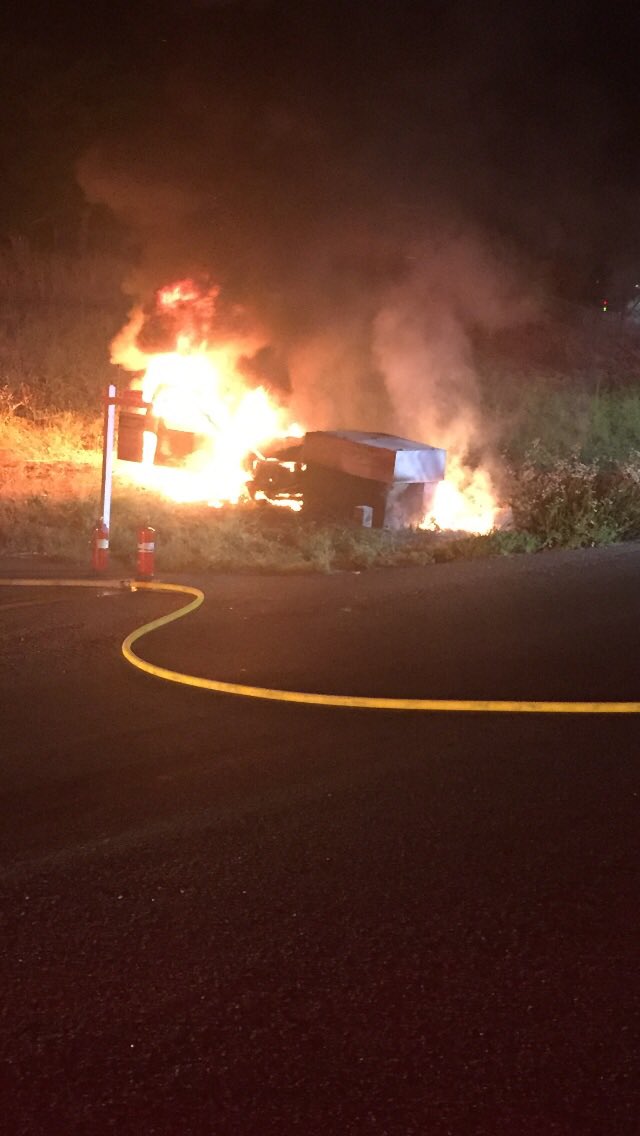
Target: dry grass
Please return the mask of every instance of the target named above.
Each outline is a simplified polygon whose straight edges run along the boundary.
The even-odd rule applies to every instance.
[[[3,416],[0,408],[0,480],[2,476],[1,466],[17,462],[23,463],[38,462],[96,463],[101,460],[102,416],[81,416],[69,411],[62,411],[49,417],[48,421],[40,422],[8,415]]]
[[[254,503],[217,510],[203,505],[179,505],[116,478],[112,511],[111,548],[115,560],[128,572],[133,568],[137,530],[150,523],[157,531],[157,570],[161,572],[194,571],[273,572],[286,573],[361,570],[381,566],[425,565],[442,561],[529,552],[552,547],[578,547],[640,537],[640,467],[633,463],[610,463],[605,467],[569,459],[541,466],[534,453],[513,475],[511,498],[515,529],[477,537],[416,531],[388,532],[355,527],[312,523],[299,514]],[[16,462],[0,468],[0,547],[5,553],[64,557],[88,566],[90,536],[97,518],[100,472],[98,454],[92,462]]]
[[[376,530],[318,525],[303,521],[297,514],[249,504],[243,507],[215,509],[200,505],[175,505],[152,494],[120,487],[114,495],[111,531],[111,548],[114,558],[125,565],[133,566],[137,529],[151,523],[157,531],[157,568],[159,572],[194,571],[274,572],[287,573],[359,570],[375,566],[433,563],[438,537],[426,532],[389,533]],[[96,519],[97,491],[92,495],[49,496],[44,492],[16,496],[0,495],[0,546],[6,553],[64,557],[88,564],[90,535]]]
[[[14,403],[20,417],[36,421],[47,421],[59,411],[72,410],[92,416],[98,408],[101,390],[112,377],[108,345],[124,319],[127,303],[119,287],[126,271],[121,261],[101,255],[73,256],[61,253],[39,253],[24,241],[17,240],[0,250],[0,416]]]

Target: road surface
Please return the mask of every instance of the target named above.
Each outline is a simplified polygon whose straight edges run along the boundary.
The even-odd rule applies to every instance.
[[[167,596],[2,590],[0,594],[1,951],[0,1111],[8,1133],[332,1136],[605,1136],[640,1132],[639,946],[640,720],[635,717],[441,714],[341,711],[244,701],[164,684],[129,668],[118,653],[125,633],[174,604]],[[640,545],[316,578],[213,577],[193,580],[207,592],[205,608],[139,644],[144,657],[173,668],[246,683],[363,694],[482,698],[639,699]],[[4,560],[3,575],[31,574],[33,564]]]

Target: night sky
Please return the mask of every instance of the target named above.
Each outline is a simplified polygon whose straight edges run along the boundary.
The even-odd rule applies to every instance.
[[[576,297],[589,294],[595,277],[635,272],[640,250],[638,20],[631,7],[580,2],[501,3],[301,2],[286,0],[160,0],[132,3],[10,4],[2,16],[0,229],[5,236],[18,233],[42,245],[137,248],[150,278],[203,265],[235,295],[281,288],[304,288],[314,264],[325,273],[328,248],[342,276],[399,278],[413,246],[446,230],[472,230],[546,279],[557,292]]]

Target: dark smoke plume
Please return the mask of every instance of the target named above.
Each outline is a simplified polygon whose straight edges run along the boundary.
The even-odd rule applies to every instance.
[[[406,9],[374,0],[366,5],[254,4],[194,6],[180,23],[154,94],[125,126],[101,137],[79,163],[78,178],[88,201],[106,204],[130,230],[140,253],[125,287],[138,302],[148,302],[156,288],[181,277],[206,273],[220,288],[220,312],[235,313],[260,330],[265,352],[245,365],[249,380],[262,372],[291,393],[292,406],[307,425],[395,429],[459,449],[491,439],[481,415],[470,337],[475,329],[492,330],[533,317],[531,280],[544,275],[558,285],[587,277],[598,258],[640,237],[624,143],[623,91],[605,87],[597,68],[585,66],[589,50],[576,3],[568,20],[554,7],[458,3]]]

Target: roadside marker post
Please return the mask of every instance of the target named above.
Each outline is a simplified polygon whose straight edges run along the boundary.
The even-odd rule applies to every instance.
[[[141,393],[126,391],[118,397],[116,385],[109,384],[106,391],[104,407],[102,462],[99,514],[92,534],[91,547],[91,568],[94,574],[102,575],[109,569],[109,545],[115,441],[116,407],[146,407],[148,412],[151,404],[143,403]],[[139,580],[151,581],[154,575],[155,531],[152,527],[146,526],[138,531],[137,557],[136,566]]]
[[[110,384],[107,389],[104,418],[102,468],[99,520],[109,529],[111,508],[115,428],[115,414],[117,399],[117,393],[115,384]]]
[[[106,393],[103,426],[103,447],[99,515],[92,535],[91,552],[91,567],[93,572],[101,574],[107,571],[109,566],[109,537],[112,489],[115,430],[115,417],[117,398],[116,386],[110,383]]]

